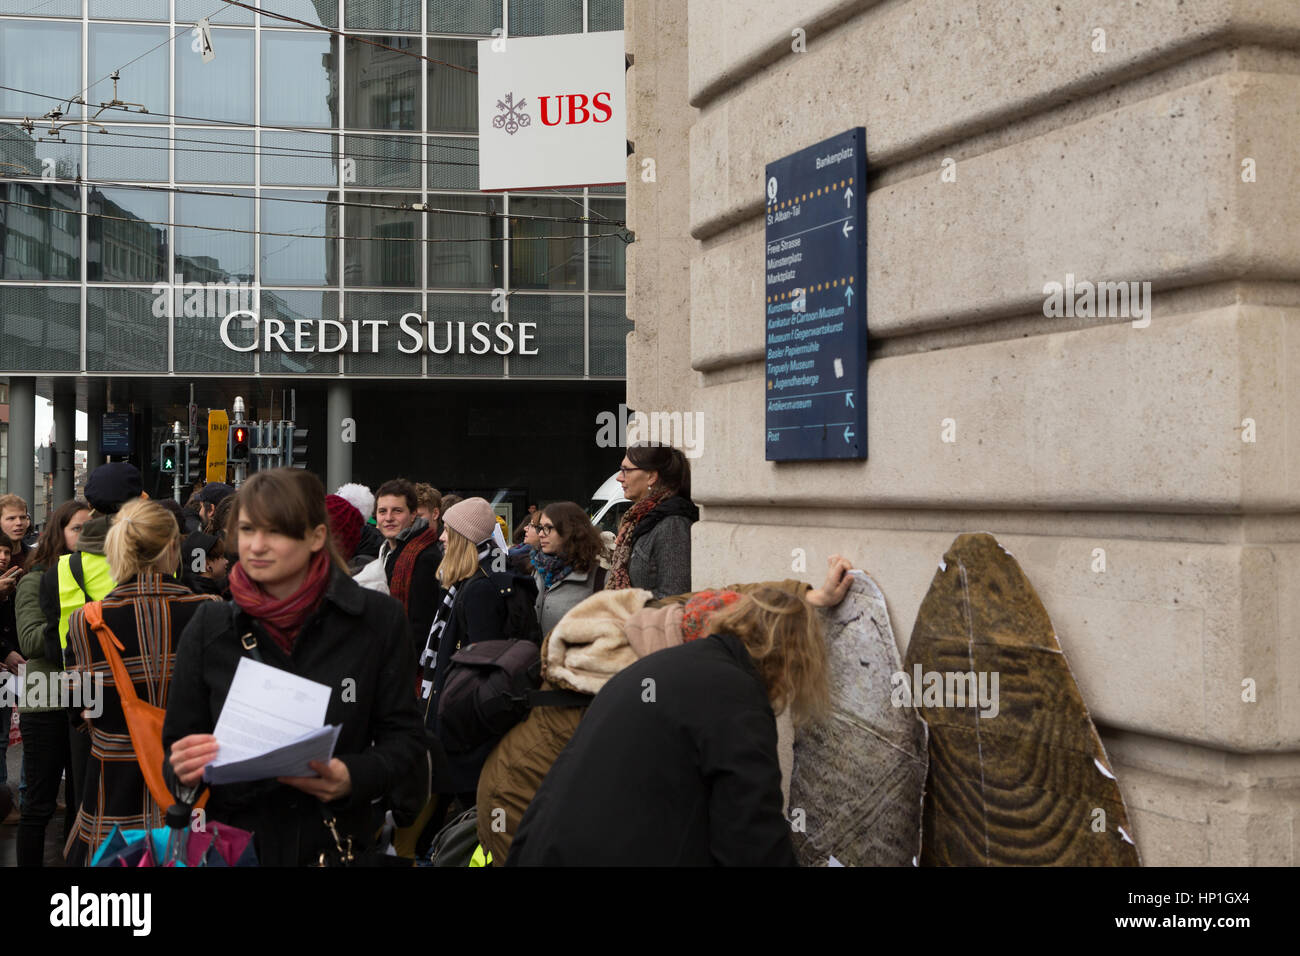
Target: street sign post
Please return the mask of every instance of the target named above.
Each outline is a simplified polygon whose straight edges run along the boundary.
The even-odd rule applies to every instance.
[[[229,421],[226,410],[210,409],[208,416],[208,444],[206,468],[206,482],[226,482],[227,456],[227,448]]]
[[[766,166],[766,302],[765,448],[767,461],[847,459],[866,459],[866,272],[865,129],[856,128],[776,161]]]

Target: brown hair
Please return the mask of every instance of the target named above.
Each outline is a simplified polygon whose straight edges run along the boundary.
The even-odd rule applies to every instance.
[[[27,560],[26,570],[52,567],[61,555],[68,553],[64,534],[73,517],[80,511],[91,512],[91,506],[82,499],[72,499],[61,504],[47,520],[41,534],[36,547]]]
[[[172,514],[157,502],[145,499],[133,499],[122,506],[114,517],[106,537],[104,553],[115,581],[121,583],[130,580],[144,571],[154,571],[166,575],[174,573],[179,557],[178,545],[180,530]]]
[[[658,483],[674,494],[689,498],[691,489],[689,462],[681,450],[665,445],[660,445],[638,442],[628,447],[626,456],[637,468],[658,473]]]
[[[378,487],[375,493],[376,504],[379,498],[385,496],[397,496],[402,497],[406,500],[408,508],[411,512],[415,512],[419,505],[419,501],[416,486],[404,478],[389,479]]]
[[[327,530],[325,547],[333,563],[342,570],[347,570],[329,528],[324,486],[316,475],[303,469],[291,468],[278,468],[255,473],[244,483],[235,496],[225,537],[228,549],[238,552],[238,524],[244,519],[253,526],[301,540],[306,539],[313,530],[323,525]]]
[[[431,510],[441,510],[442,496],[438,489],[426,483],[415,484],[415,489],[417,497],[417,507],[422,507]]]
[[[591,570],[606,551],[604,543],[589,516],[580,506],[573,502],[566,501],[549,504],[539,514],[550,519],[562,541],[561,551],[577,571],[584,572]]]
[[[28,513],[28,507],[26,501],[20,496],[16,494],[9,493],[0,495],[0,512],[11,509],[21,509],[25,515]]]
[[[823,718],[829,710],[830,697],[827,655],[821,623],[816,611],[790,592],[771,586],[764,586],[744,595],[732,605],[716,612],[709,621],[705,634],[730,634],[739,639],[749,652],[777,713],[789,707],[796,725]]]

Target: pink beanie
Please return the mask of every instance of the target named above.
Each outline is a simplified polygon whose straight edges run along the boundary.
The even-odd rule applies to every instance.
[[[492,536],[497,525],[495,513],[489,503],[481,497],[472,497],[461,501],[452,506],[443,516],[445,526],[460,534],[477,546]]]

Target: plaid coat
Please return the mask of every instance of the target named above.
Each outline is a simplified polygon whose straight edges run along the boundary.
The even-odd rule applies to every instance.
[[[102,714],[91,721],[91,746],[81,804],[65,853],[70,865],[86,865],[115,823],[126,830],[163,827],[166,808],[156,805],[140,772],[112,675],[97,637],[79,610],[71,617],[68,646],[75,661],[72,671],[83,675],[103,674]],[[125,649],[119,653],[141,700],[166,708],[177,642],[199,605],[215,599],[209,595],[197,595],[175,581],[147,571],[135,579],[119,585],[102,602],[104,619]]]

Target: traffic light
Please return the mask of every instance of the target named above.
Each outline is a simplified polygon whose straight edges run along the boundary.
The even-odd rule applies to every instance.
[[[161,442],[160,449],[160,473],[167,475],[173,475],[177,473],[178,461],[178,442],[173,440]]]
[[[229,449],[227,458],[230,463],[247,463],[249,459],[249,428],[247,424],[241,423],[229,427]]]
[[[186,442],[185,468],[183,482],[187,484],[193,483],[206,476],[205,458],[204,451],[194,440]]]
[[[285,457],[285,466],[302,469],[307,468],[307,429],[294,427],[290,422],[284,433],[287,446]]]

